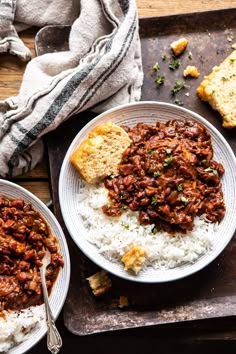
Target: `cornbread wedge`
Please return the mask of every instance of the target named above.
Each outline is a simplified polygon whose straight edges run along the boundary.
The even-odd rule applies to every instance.
[[[95,183],[105,176],[114,175],[118,174],[118,165],[121,160],[122,154],[128,147],[131,143],[131,140],[126,132],[120,127],[110,122],[108,122],[94,128],[88,136],[70,156],[70,160],[72,164],[77,170],[85,181],[89,183]]]
[[[203,101],[207,101],[211,105],[213,109],[217,110],[221,115],[223,119],[223,127],[230,129],[236,127],[236,49],[218,66],[214,67],[211,73],[207,77],[206,75],[198,88],[197,87],[197,92],[199,96]]]

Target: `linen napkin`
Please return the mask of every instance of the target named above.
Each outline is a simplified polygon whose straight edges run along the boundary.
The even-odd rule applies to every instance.
[[[16,6],[16,0],[0,0],[0,53],[8,52],[15,55],[19,56],[22,60],[27,61],[31,59],[31,54],[30,50],[26,47],[19,37],[13,24],[15,14]]]
[[[75,114],[88,109],[100,112],[120,104],[140,100],[143,77],[140,41],[138,30],[138,20],[136,4],[135,0],[85,0],[77,1],[60,0],[60,5],[64,1],[64,7],[76,5],[80,12],[72,25],[69,37],[69,51],[50,53],[34,58],[27,64],[21,87],[17,97],[12,97],[0,102],[0,174],[2,178],[9,178],[26,172],[35,166],[43,156],[43,145],[41,137]],[[29,18],[29,22],[25,21],[25,25],[33,25],[32,16],[27,17],[27,5],[32,15],[32,4],[35,3],[35,13],[37,10],[39,1],[19,0],[19,5],[24,3],[24,9],[16,10],[20,23],[24,18],[19,16],[22,10],[25,14],[25,18]],[[57,6],[54,6],[54,18],[58,18]],[[46,14],[42,22],[47,23]]]

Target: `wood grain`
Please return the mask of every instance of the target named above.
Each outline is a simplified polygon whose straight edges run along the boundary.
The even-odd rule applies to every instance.
[[[184,0],[186,1],[178,0],[136,0],[137,3],[138,13],[140,17],[151,16],[159,16],[182,13],[186,13],[221,9],[226,8],[236,8],[236,0],[207,0],[209,1],[201,0]],[[21,62],[18,58],[11,55],[1,54],[0,61],[0,101],[11,96],[16,96],[19,91],[26,65],[26,63]],[[24,185],[27,189],[31,189],[31,184],[30,179],[33,179],[32,186],[33,189],[41,199],[48,201],[50,197],[49,187],[45,189],[45,183],[40,180],[37,183],[36,178],[47,178],[47,169],[45,164],[40,164],[36,169],[29,174],[24,176],[27,180]],[[20,36],[26,45],[30,48],[33,57],[35,56],[34,45],[34,39],[38,29],[36,28],[32,28],[21,33]],[[37,184],[37,188],[35,188],[36,182]]]
[[[226,8],[232,8],[236,7],[236,0],[207,0],[209,1],[201,0],[184,0],[186,1],[178,0],[164,0],[166,1],[158,0],[136,0],[138,11],[140,17],[147,16],[158,16],[174,14],[194,12],[214,10]]]
[[[49,184],[47,180],[45,181],[32,181],[34,180],[28,181],[21,181],[17,180],[15,182],[24,188],[25,188],[35,195],[40,199],[46,204],[50,205],[51,199],[50,195]]]

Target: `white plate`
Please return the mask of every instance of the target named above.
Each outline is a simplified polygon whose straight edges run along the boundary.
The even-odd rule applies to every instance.
[[[70,276],[70,259],[66,240],[62,230],[56,218],[43,202],[30,192],[18,185],[8,181],[0,179],[0,195],[16,199],[23,199],[32,204],[33,208],[41,214],[50,228],[51,232],[58,240],[60,251],[64,260],[64,267],[60,271],[56,283],[54,285],[52,293],[50,297],[50,304],[54,318],[57,318],[63,306],[68,291]],[[12,348],[12,349],[7,352],[10,354],[20,354],[24,353],[34,346],[46,333],[47,331],[46,323],[44,321],[39,328],[32,330],[28,339]]]
[[[62,213],[65,223],[71,236],[79,248],[95,263],[105,270],[118,276],[129,280],[150,283],[163,282],[175,280],[188,276],[203,268],[215,259],[223,250],[231,239],[236,229],[236,160],[233,152],[229,145],[217,129],[206,120],[197,114],[189,110],[172,104],[148,101],[150,102],[141,102],[120,106],[101,114],[87,124],[75,137],[68,150],[62,165],[59,182],[59,196]],[[172,269],[164,270],[155,270],[151,268],[145,271],[141,271],[138,276],[125,272],[122,264],[118,265],[109,261],[99,254],[97,249],[86,240],[86,229],[81,218],[76,211],[78,200],[78,194],[81,182],[78,174],[69,161],[69,156],[80,144],[94,127],[102,123],[109,121],[119,124],[132,126],[139,122],[144,122],[148,124],[153,124],[158,121],[165,122],[175,118],[193,119],[205,125],[212,137],[212,141],[214,149],[214,159],[222,163],[225,168],[225,173],[222,179],[222,186],[226,208],[226,214],[217,231],[214,236],[212,250],[204,254],[193,263],[188,263]]]

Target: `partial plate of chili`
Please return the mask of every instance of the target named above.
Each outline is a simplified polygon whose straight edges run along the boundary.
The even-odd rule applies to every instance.
[[[236,229],[235,211],[236,207],[236,160],[232,149],[217,129],[205,119],[198,114],[182,107],[168,103],[147,101],[123,105],[102,113],[87,124],[77,135],[69,147],[61,169],[59,184],[59,197],[63,218],[71,236],[79,248],[95,263],[107,271],[127,280],[151,283],[173,281],[190,275],[205,267],[221,253],[230,241]],[[116,178],[105,180],[105,186],[86,185],[69,161],[69,157],[95,127],[109,121],[126,128],[133,137],[133,141],[138,145],[139,128],[135,129],[139,123],[146,125],[144,135],[149,133],[149,126],[158,127],[159,140],[165,137],[170,144],[163,150],[166,144],[161,141],[162,146],[159,154],[160,143],[156,137],[151,138],[145,150],[147,155],[159,156],[156,162],[154,158],[147,157],[143,163],[149,164],[152,175],[148,180],[149,186],[144,184],[148,181],[137,180],[137,174],[127,159],[132,155],[132,149],[126,153],[126,159],[121,164],[121,178],[114,182]],[[172,178],[171,165],[176,169],[176,187],[174,191],[169,190],[151,195],[154,189],[159,186],[157,181],[153,186],[153,180]],[[216,185],[219,184],[215,191],[219,197],[215,204],[209,202],[199,203],[198,197],[208,192],[203,189]],[[178,159],[177,152],[180,147],[189,161],[189,167],[198,159],[196,171],[180,164],[181,176],[178,171]],[[180,220],[179,224],[170,230],[163,215],[167,215],[177,199],[177,208],[172,216],[171,223]],[[149,190],[143,195],[143,189],[134,195],[123,189],[129,182],[137,187],[137,182]],[[192,220],[184,210],[196,210],[196,205],[203,212],[202,216],[197,215],[197,220]],[[185,137],[197,135],[196,143],[191,152],[187,148],[189,143],[184,141]],[[191,186],[196,189],[196,182],[193,177],[196,172],[201,182],[197,193],[188,193]],[[156,227],[155,223],[150,225],[148,218],[154,220],[157,213],[162,219],[163,227]],[[206,223],[209,230],[198,248],[194,247],[206,230]],[[177,139],[171,140],[172,131],[176,129],[176,125],[180,127]],[[191,231],[194,222],[198,228],[194,232],[196,238],[191,241]],[[177,179],[188,174],[188,183]],[[167,243],[163,243],[162,238],[166,242],[166,231],[172,235]],[[132,212],[139,213],[135,226]],[[132,266],[129,262],[136,258],[137,262]],[[175,232],[184,229],[177,238]],[[136,168],[140,157],[135,156]],[[201,150],[200,154],[196,151],[198,143]],[[211,146],[212,145],[214,162],[212,159]],[[188,255],[188,247],[193,249]],[[164,163],[160,167],[161,157]],[[202,126],[204,133],[199,133]],[[140,147],[145,145],[140,140]],[[201,141],[202,138],[205,143],[205,148]],[[207,221],[202,222],[205,215]],[[178,237],[179,243],[174,243]],[[142,201],[137,205],[136,200]],[[128,175],[123,178],[128,170]],[[188,133],[182,133],[186,129]],[[108,190],[110,198],[107,197]],[[159,251],[160,256],[156,257]]]
[[[63,231],[55,217],[43,202],[34,195],[22,187],[14,183],[0,179],[0,224],[1,229],[0,242],[1,274],[1,281],[7,291],[1,286],[0,303],[1,307],[0,312],[4,317],[4,311],[11,311],[8,313],[24,313],[25,309],[40,305],[43,301],[41,290],[41,283],[39,269],[44,255],[45,249],[49,250],[51,257],[51,262],[47,270],[47,286],[50,293],[49,299],[52,312],[54,317],[57,318],[64,304],[69,285],[70,275],[70,261],[67,243]],[[40,320],[40,322],[30,331],[25,340],[19,342],[12,346],[7,352],[11,354],[17,354],[26,352],[36,344],[47,332],[47,327],[44,320]]]

